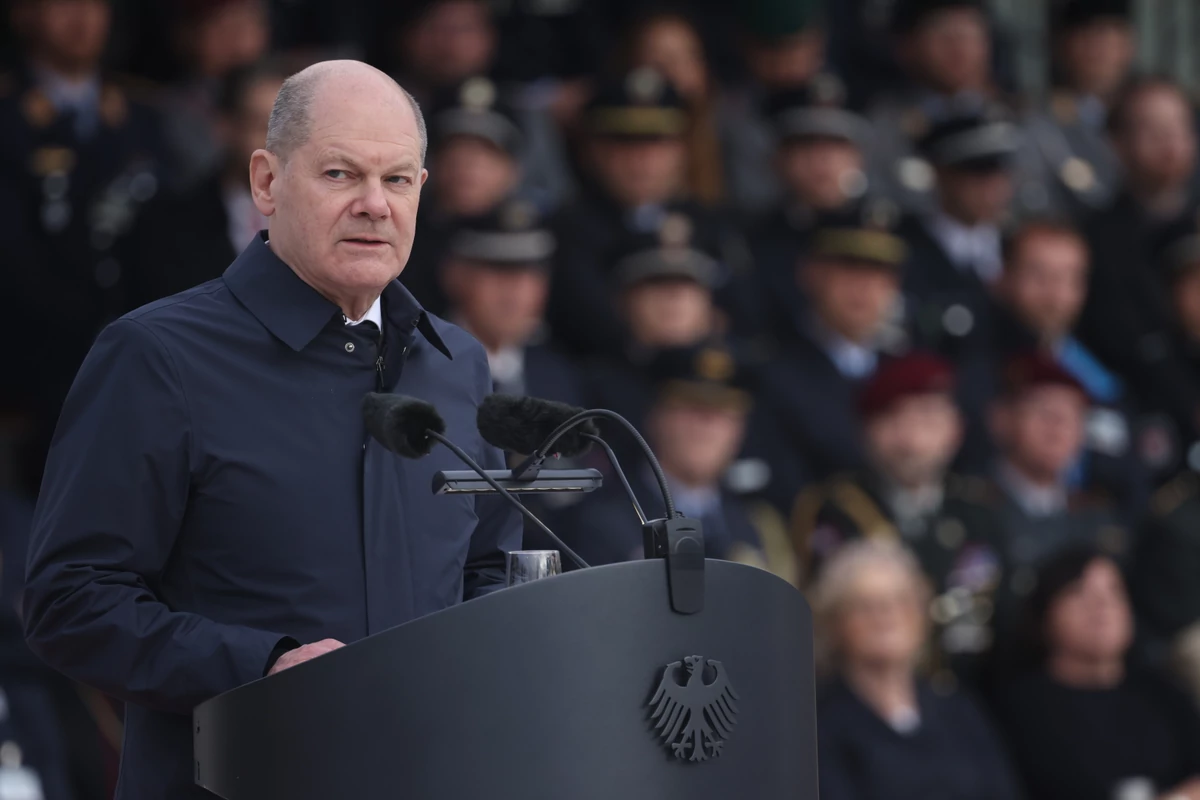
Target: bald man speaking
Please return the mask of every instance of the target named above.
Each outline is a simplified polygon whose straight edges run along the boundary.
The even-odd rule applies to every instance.
[[[409,256],[425,169],[426,128],[413,98],[383,73],[358,62],[325,62],[292,76],[278,93],[265,144],[248,165],[252,196],[269,225],[219,279],[136,310],[104,329],[81,368],[59,420],[37,509],[23,608],[29,644],[50,666],[128,703],[118,799],[175,800],[212,796],[193,785],[191,710],[212,696],[486,591],[503,581],[504,552],[520,545],[521,521],[495,499],[432,497],[431,475],[458,466],[447,452],[408,462],[382,449],[365,432],[359,404],[372,390],[402,393],[432,401],[447,421],[447,433],[487,468],[503,468],[501,454],[482,443],[474,423],[476,407],[491,387],[483,348],[459,329],[425,312],[397,280]]]

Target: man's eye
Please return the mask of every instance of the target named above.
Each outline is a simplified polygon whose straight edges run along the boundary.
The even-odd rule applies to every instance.
[[[410,179],[407,176],[397,175],[387,177],[387,181],[394,184],[405,184],[410,183]]]
[[[329,169],[331,170],[326,170],[325,175],[332,179],[339,179],[345,176],[345,171],[338,169]]]

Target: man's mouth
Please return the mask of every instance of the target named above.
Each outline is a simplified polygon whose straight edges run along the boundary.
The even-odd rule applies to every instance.
[[[380,238],[368,236],[362,236],[358,237],[351,237],[343,240],[343,241],[360,245],[383,245],[387,244],[386,240]]]

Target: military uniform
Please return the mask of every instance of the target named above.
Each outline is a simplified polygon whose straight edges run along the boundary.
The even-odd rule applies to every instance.
[[[798,575],[783,516],[761,497],[761,481],[748,480],[747,462],[732,461],[718,483],[708,487],[683,486],[670,472],[670,458],[663,455],[664,444],[651,439],[650,443],[664,458],[664,470],[678,510],[685,515],[700,520],[704,527],[706,552],[709,557],[733,560],[767,568],[797,585]],[[647,366],[649,405],[676,404],[705,408],[727,408],[751,413],[751,394],[747,391],[754,379],[733,351],[718,342],[693,347],[669,348],[657,352]],[[642,558],[642,531],[618,480],[606,477],[605,488],[555,519],[560,534],[592,565]],[[659,490],[648,468],[636,461],[637,467],[628,470],[629,481],[648,518],[660,518],[666,514]]]
[[[573,351],[586,355],[603,354],[620,356],[628,337],[613,300],[612,265],[628,237],[659,232],[667,221],[681,214],[689,219],[693,237],[711,252],[717,267],[712,284],[715,299],[728,318],[732,330],[740,334],[755,332],[759,324],[748,246],[734,226],[714,210],[684,197],[632,208],[620,204],[593,181],[587,184],[579,197],[560,211],[555,227],[560,246],[557,254],[549,313],[553,334]],[[643,67],[600,89],[584,113],[582,124],[588,136],[620,141],[682,137],[689,121],[683,100],[658,73]]]
[[[0,247],[6,261],[0,282],[0,336],[21,345],[10,349],[11,363],[3,385],[6,406],[10,397],[24,399],[20,404],[37,409],[42,437],[47,437],[61,401],[83,357],[101,327],[130,308],[128,266],[119,259],[114,245],[127,233],[141,206],[158,192],[162,146],[155,113],[111,80],[97,78],[86,90],[68,98],[53,78],[26,71],[0,78],[0,137],[6,144],[0,152]]]
[[[982,479],[951,475],[942,486],[942,501],[928,513],[901,520],[890,502],[882,479],[870,472],[840,476],[806,490],[798,498],[791,521],[791,534],[808,583],[815,579],[825,561],[843,544],[854,539],[883,539],[901,542],[913,551],[930,582],[935,596],[930,611],[935,628],[930,662],[937,680],[944,684],[951,680],[951,674],[969,682],[977,680],[982,661],[991,650],[992,641],[991,626],[995,593],[1001,584],[1003,565],[1003,540],[994,515],[986,503],[990,490]]]
[[[1108,110],[1099,99],[1061,89],[1052,93],[1048,105],[1035,111],[1025,119],[1023,126],[1031,161],[1038,173],[1040,182],[1048,191],[1046,211],[1079,220],[1108,206],[1120,185],[1120,165],[1109,141],[1106,126]]]
[[[777,145],[776,127],[767,107],[770,91],[800,88],[787,86],[766,87],[755,81],[745,81],[738,85],[727,87],[717,98],[716,120],[720,139],[727,191],[732,205],[745,216],[756,217],[767,213],[783,199],[784,188],[772,165]],[[774,42],[805,34],[821,26],[822,5],[812,0],[791,0],[787,2],[751,1],[739,4],[746,40],[759,47],[771,47]]]
[[[430,143],[430,159],[435,170],[438,150],[448,140],[459,136],[485,141],[516,163],[521,164],[527,146],[526,136],[513,108],[500,96],[499,89],[488,77],[476,76],[435,95],[427,112]],[[448,249],[450,238],[459,223],[457,216],[440,207],[435,188],[431,186],[426,190],[429,195],[420,206],[413,247],[401,279],[422,305],[434,313],[445,313],[447,301],[438,279],[438,268]]]
[[[533,204],[518,198],[508,198],[488,213],[477,217],[460,219],[447,237],[446,257],[465,260],[477,268],[507,273],[532,271],[549,280],[550,263],[557,244],[553,234]],[[527,341],[511,343],[497,352],[487,351],[494,390],[501,393],[534,396],[575,405],[585,405],[584,377],[573,362],[552,345],[544,325],[536,329]],[[473,322],[462,308],[455,308],[451,297],[451,315],[471,332]]]
[[[754,259],[756,280],[762,295],[762,307],[768,313],[767,328],[774,337],[787,339],[793,337],[797,314],[804,308],[805,300],[796,283],[797,266],[808,244],[817,213],[798,196],[790,195],[766,217],[754,224],[749,240]],[[830,75],[821,75],[805,87],[773,93],[767,98],[765,108],[780,149],[792,146],[803,146],[806,142],[834,140],[850,144],[862,150],[867,149],[870,133],[866,120],[845,108],[844,90],[840,81]],[[866,174],[848,174],[844,194],[847,203],[859,200],[868,189]]]
[[[1110,203],[1120,184],[1120,164],[1111,146],[1106,127],[1109,110],[1101,98],[1060,87],[1051,94],[1048,102],[1027,116],[1024,127],[1032,163],[1048,192],[1048,208],[1056,214],[1081,220],[1087,215],[1103,209]],[[1068,0],[1058,13],[1055,35],[1059,36],[1103,19],[1113,19],[1130,26],[1130,0]]]
[[[1141,535],[1130,578],[1130,590],[1145,633],[1165,644],[1200,619],[1200,584],[1196,579],[1200,572],[1200,476],[1189,469],[1156,491],[1151,503],[1151,514]]]
[[[1105,496],[1092,493],[1078,492],[1066,493],[1066,506],[1050,513],[1034,513],[1022,501],[1019,491],[1003,485],[1003,481],[996,480],[986,504],[999,525],[1003,544],[1003,576],[996,595],[997,635],[1007,642],[1012,634],[1022,604],[1036,586],[1038,569],[1055,556],[1075,546],[1094,546],[1124,565],[1132,556],[1134,545],[1128,526],[1122,523]]]
[[[795,316],[791,337],[763,370],[763,399],[778,420],[783,439],[811,471],[811,476],[820,481],[842,472],[866,467],[860,420],[856,408],[857,395],[882,358],[906,352],[911,344],[904,318],[881,318],[875,336],[868,342],[852,343],[821,324],[818,310],[814,305]],[[906,245],[896,234],[896,215],[891,204],[868,201],[840,211],[820,214],[805,257],[810,262],[820,262],[836,269],[862,269],[898,272],[905,257]]]
[[[1088,294],[1078,328],[1079,339],[1105,364],[1120,375],[1138,407],[1152,414],[1139,437],[1138,446],[1147,465],[1161,473],[1173,474],[1197,438],[1197,426],[1200,422],[1200,376],[1181,347],[1172,326],[1174,314],[1170,298],[1170,275],[1181,266],[1167,250],[1193,237],[1200,228],[1200,214],[1194,201],[1174,221],[1153,220],[1128,193],[1120,193],[1108,209],[1094,216],[1084,228],[1093,257]]]

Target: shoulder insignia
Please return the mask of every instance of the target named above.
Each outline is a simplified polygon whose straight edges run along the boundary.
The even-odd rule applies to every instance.
[[[57,112],[51,100],[39,89],[35,87],[28,90],[22,98],[22,112],[27,122],[34,128],[43,128],[49,125],[54,119]]]
[[[841,481],[832,489],[832,498],[838,505],[852,520],[865,539],[899,539],[899,533],[873,498],[858,485],[849,481]]]
[[[107,126],[115,128],[123,125],[128,115],[128,102],[123,91],[112,84],[107,84],[102,89],[99,109],[101,118]]]
[[[1093,190],[1098,183],[1095,168],[1087,161],[1077,156],[1073,156],[1065,160],[1059,170],[1059,175],[1064,184],[1075,193],[1084,194]]]
[[[825,486],[817,484],[803,488],[798,494],[792,506],[790,522],[790,531],[793,547],[800,557],[806,559],[810,546],[810,540],[826,498]]]
[[[1057,92],[1051,97],[1050,107],[1052,115],[1060,124],[1070,126],[1076,123],[1078,116],[1078,110],[1075,98],[1065,92]]]
[[[1194,496],[1197,491],[1197,477],[1194,473],[1186,472],[1167,483],[1155,492],[1151,500],[1151,509],[1154,514],[1161,517],[1170,515],[1186,501]]]
[[[746,503],[746,512],[759,538],[762,556],[765,557],[765,568],[800,589],[800,572],[796,553],[789,538],[786,522],[781,514],[771,505],[763,501]]]
[[[59,147],[43,147],[34,151],[30,160],[30,171],[40,179],[56,173],[63,174],[69,173],[74,167],[76,162],[76,153],[69,148]]]

